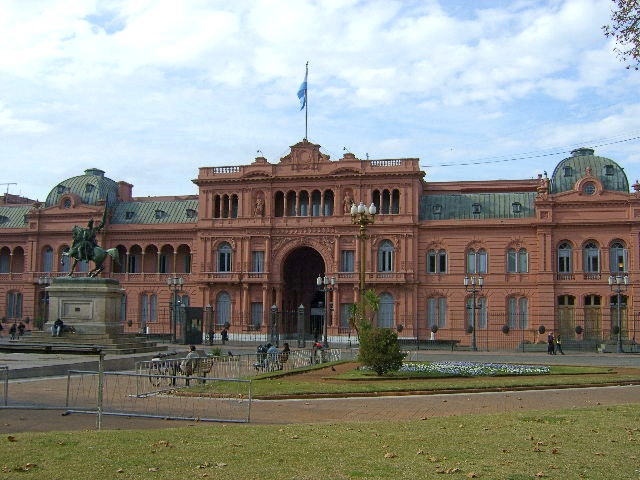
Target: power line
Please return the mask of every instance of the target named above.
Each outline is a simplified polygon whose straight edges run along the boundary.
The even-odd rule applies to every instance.
[[[435,167],[440,167],[463,166],[502,163],[540,158],[548,157],[563,154],[567,154],[574,150],[577,145],[583,146],[591,142],[583,142],[570,147],[559,147],[553,151],[548,153],[539,153],[533,152],[511,157],[490,159],[480,159],[464,162],[453,162],[420,166],[424,168]],[[635,136],[617,140],[609,139],[603,139],[599,141],[601,143],[592,143],[590,148],[597,148],[610,145],[628,142],[640,139],[640,136]]]

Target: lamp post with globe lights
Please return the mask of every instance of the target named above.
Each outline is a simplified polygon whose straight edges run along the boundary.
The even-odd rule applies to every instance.
[[[471,320],[472,336],[471,351],[477,351],[476,338],[476,322],[477,300],[477,294],[482,291],[484,284],[484,278],[481,276],[464,276],[464,283],[465,291],[472,293]]]
[[[621,293],[627,290],[629,283],[629,279],[628,275],[617,274],[608,276],[608,282],[611,290],[615,292],[617,297],[616,300],[617,326],[617,353],[623,353],[622,342],[621,305],[622,297]]]
[[[357,237],[359,240],[360,251],[359,266],[359,296],[360,312],[364,317],[365,299],[365,280],[366,252],[366,239],[368,239],[367,230],[368,226],[374,223],[375,216],[377,212],[376,206],[372,202],[368,209],[362,201],[359,204],[353,203],[350,210],[353,224],[359,226],[359,230]]]
[[[328,293],[333,291],[335,287],[336,281],[334,276],[330,278],[326,276],[319,275],[316,280],[317,285],[320,290],[324,293],[324,304],[323,327],[323,348],[329,348],[328,339],[328,321],[330,317],[331,313],[330,306],[328,300]]]

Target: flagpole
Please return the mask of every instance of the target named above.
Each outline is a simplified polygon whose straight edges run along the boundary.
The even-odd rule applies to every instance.
[[[304,139],[307,140],[308,138],[308,80],[307,82],[308,73],[308,64],[309,62],[307,60],[306,64],[305,81],[307,81],[306,87],[304,92],[305,98],[305,135]]]

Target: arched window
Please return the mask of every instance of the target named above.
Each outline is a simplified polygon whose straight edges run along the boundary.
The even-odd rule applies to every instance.
[[[393,262],[394,260],[394,250],[392,242],[388,240],[382,241],[378,250],[378,272],[393,272],[394,268]]]
[[[393,296],[389,293],[381,293],[379,299],[378,322],[378,326],[384,328],[393,328],[394,324],[394,301]]]
[[[216,309],[216,325],[221,326],[227,324],[231,324],[231,299],[230,295],[226,292],[222,292],[217,296]]]
[[[622,242],[616,241],[611,244],[610,249],[610,272],[613,273],[627,272],[628,256],[627,250]]]
[[[472,249],[467,251],[467,273],[470,274],[480,273],[485,274],[488,270],[488,262],[487,253],[485,249],[482,248],[476,251]]]
[[[558,248],[558,273],[572,273],[572,250],[571,245],[567,242],[562,242]]]
[[[225,242],[220,245],[218,252],[218,272],[232,272],[232,250],[231,245]]]
[[[514,248],[510,248],[507,253],[507,273],[528,273],[528,253],[525,248],[521,248],[517,250]]]
[[[445,250],[442,249],[438,251],[433,250],[429,250],[427,257],[427,273],[434,274],[447,273],[447,255]]]

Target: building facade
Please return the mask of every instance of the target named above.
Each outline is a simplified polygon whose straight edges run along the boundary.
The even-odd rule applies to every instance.
[[[460,340],[461,344],[485,349],[539,342],[551,329],[570,342],[598,343],[613,340],[635,342],[637,325],[634,286],[640,266],[640,184],[630,185],[621,166],[587,148],[579,148],[555,167],[551,176],[524,180],[428,182],[417,158],[362,160],[349,153],[333,161],[315,144],[302,140],[275,164],[260,156],[247,165],[200,168],[196,180],[198,196],[134,198],[132,184],[110,180],[101,169],[92,169],[54,185],[44,203],[7,198],[0,208],[0,313],[4,322],[27,321],[35,329],[47,320],[47,285],[51,277],[69,274],[70,265],[63,253],[70,248],[72,227],[100,218],[106,207],[108,222],[98,235],[98,245],[118,248],[120,261],[108,264],[102,275],[118,279],[123,287],[122,320],[125,330],[156,335],[176,335],[179,341],[197,341],[210,330],[218,332],[227,324],[231,338],[313,339],[326,334],[331,344],[355,341],[349,321],[351,306],[358,301],[362,286],[375,291],[380,301],[374,321],[380,326],[397,329],[402,338],[425,340],[433,337]],[[352,203],[376,206],[376,214],[361,237],[351,214]],[[80,264],[74,274],[82,276],[89,266]],[[335,280],[317,287],[317,277]]]

